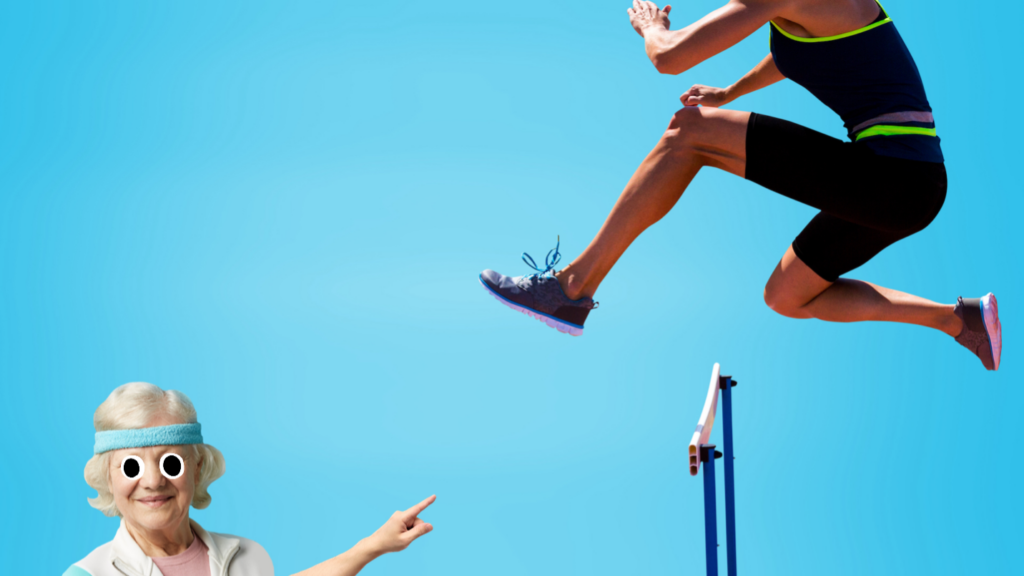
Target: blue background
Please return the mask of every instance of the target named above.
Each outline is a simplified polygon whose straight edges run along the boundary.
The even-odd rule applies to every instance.
[[[950,195],[938,220],[851,275],[943,302],[996,292],[1008,338],[999,373],[986,373],[977,359],[944,334],[898,323],[841,325],[782,318],[763,305],[762,288],[779,257],[815,211],[722,172],[702,171],[674,211],[635,243],[601,289],[584,338],[571,338],[497,305],[475,278],[484,267],[520,275],[522,250],[542,257],[560,234],[567,263],[583,249],[693,83],[726,86],[768,53],[767,29],[677,78],[656,74],[626,17],[626,0],[580,3],[250,2],[6,2],[0,22],[0,167],[0,494],[0,573],[56,574],[113,536],[117,523],[89,507],[82,470],[92,451],[92,412],[117,385],[139,379],[186,392],[197,406],[207,440],[225,453],[229,471],[212,486],[213,505],[193,514],[206,528],[255,538],[271,553],[279,574],[293,573],[341,552],[382,524],[389,514],[436,492],[438,502],[424,514],[436,530],[406,550],[373,562],[366,574],[703,574],[702,486],[686,472],[685,453],[715,361],[741,382],[735,393],[739,567],[747,574],[1007,574],[1018,564],[1021,532],[1021,354],[1013,342],[1020,300],[1021,121],[1012,104],[1020,89],[1019,3],[999,1],[979,11],[949,0],[890,0],[886,4],[916,59],[933,105],[949,169]],[[846,135],[838,118],[795,84],[786,81],[731,104],[799,122],[839,138]],[[673,28],[691,22],[718,5],[698,0],[675,7]]]

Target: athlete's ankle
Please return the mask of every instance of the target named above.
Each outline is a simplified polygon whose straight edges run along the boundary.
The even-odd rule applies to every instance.
[[[555,276],[564,294],[571,300],[576,300],[582,297],[592,297],[592,293],[588,295],[585,290],[585,286],[580,275],[576,274],[568,267],[555,274]]]
[[[964,328],[964,323],[954,312],[955,306],[949,306],[947,313],[943,315],[942,323],[939,328],[941,330],[954,338],[959,336],[962,332]]]

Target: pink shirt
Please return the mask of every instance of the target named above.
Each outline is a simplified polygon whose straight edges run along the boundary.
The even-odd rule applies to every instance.
[[[164,576],[211,576],[208,551],[207,547],[198,536],[195,536],[193,542],[185,552],[174,556],[164,557],[155,557],[151,558]]]

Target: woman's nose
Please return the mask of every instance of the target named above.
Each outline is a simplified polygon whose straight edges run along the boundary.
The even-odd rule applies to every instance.
[[[157,488],[163,485],[165,479],[159,470],[159,462],[146,463],[145,471],[141,480],[141,484],[145,487],[152,488]]]

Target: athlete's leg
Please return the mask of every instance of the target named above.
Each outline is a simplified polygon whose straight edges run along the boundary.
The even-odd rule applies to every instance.
[[[592,297],[601,282],[628,247],[644,230],[659,220],[670,211],[702,166],[712,166],[743,177],[745,172],[747,127],[750,112],[707,108],[687,107],[677,112],[660,140],[631,178],[599,232],[586,249],[568,266],[557,274],[562,289],[569,298]]]
[[[801,260],[790,246],[772,274],[765,288],[765,302],[775,311],[790,318],[814,318],[835,322],[884,321],[907,323],[934,328],[955,337],[960,334],[963,326],[961,321],[954,313],[954,305],[940,304],[909,294],[857,280],[840,278],[833,282],[823,279]]]
[[[946,179],[943,165],[878,156],[865,147],[841,141],[789,122],[745,112],[702,108],[685,108],[675,114],[668,129],[628,183],[596,237],[576,260],[556,275],[559,289],[544,288],[545,278],[512,278],[487,270],[481,276],[481,282],[512,307],[563,324],[580,334],[597,287],[636,237],[670,211],[698,171],[705,166],[715,166],[822,211],[798,237],[766,287],[765,298],[772,308],[788,316],[844,322],[867,320],[880,320],[920,324],[958,335],[964,317],[968,328],[992,316],[998,341],[998,325],[994,299],[958,303],[957,309],[859,281],[840,280],[840,276],[862,265],[887,246],[926,227],[937,214],[945,199]],[[977,344],[973,335],[964,346]]]
[[[833,147],[835,156],[843,159],[839,166],[807,165],[800,174],[769,187],[801,201],[862,222],[857,224],[822,213],[797,240],[832,256],[819,267],[830,267],[824,274],[835,277],[828,281],[805,264],[790,247],[765,289],[766,302],[781,314],[797,318],[813,318],[841,322],[872,320],[903,322],[933,327],[955,336],[963,325],[950,305],[941,305],[922,298],[859,281],[837,278],[840,274],[857,267],[890,244],[926,226],[941,205],[941,198],[930,201],[931,207],[917,202],[893,203],[890,194],[867,187],[855,187],[856,198],[821,184],[835,178],[849,178],[855,168],[869,168],[841,142],[794,124],[765,117],[769,128],[796,132],[795,140],[811,148]],[[664,135],[633,176],[596,237],[574,262],[557,274],[567,297],[592,296],[613,265],[640,233],[659,220],[673,207],[701,167],[714,166],[740,176],[745,177],[749,113],[705,108],[685,108],[676,113]],[[807,158],[807,153],[787,147],[794,158]],[[836,252],[844,248],[843,258],[835,259]]]

